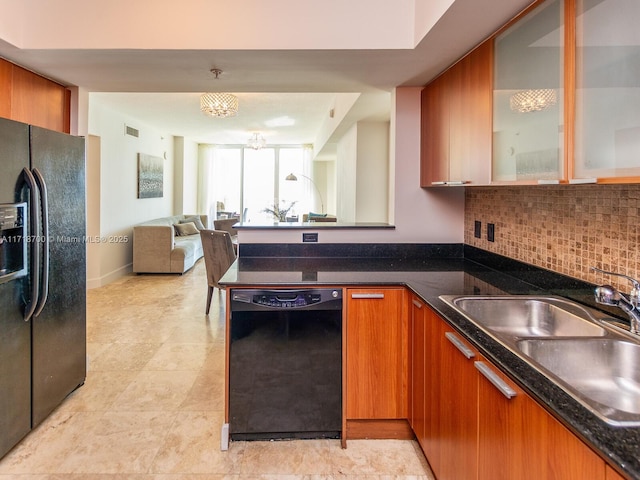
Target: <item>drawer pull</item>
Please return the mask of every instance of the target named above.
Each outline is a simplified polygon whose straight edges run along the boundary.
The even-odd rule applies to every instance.
[[[515,391],[505,382],[485,363],[480,361],[475,361],[475,367],[505,396],[508,400],[516,396],[517,392]]]
[[[352,299],[384,299],[385,297],[384,293],[352,293],[351,296]]]
[[[422,308],[423,307],[422,303],[421,303],[418,301],[414,299],[412,300],[412,304],[418,308]]]
[[[462,342],[454,333],[450,332],[445,332],[445,336],[464,356],[468,359],[475,357],[475,353]]]

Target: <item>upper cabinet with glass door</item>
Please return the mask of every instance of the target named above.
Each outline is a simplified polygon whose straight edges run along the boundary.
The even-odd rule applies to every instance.
[[[492,183],[513,182],[528,184],[558,182],[565,179],[563,102],[564,96],[564,8],[562,0],[547,0],[531,10],[494,39],[494,73]]]
[[[640,0],[576,0],[576,120],[574,162],[572,178],[578,181],[584,179],[601,182],[640,182],[640,29],[637,24],[640,17]]]

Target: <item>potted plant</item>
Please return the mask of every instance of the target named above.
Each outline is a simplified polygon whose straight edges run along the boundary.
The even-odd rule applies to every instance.
[[[276,220],[282,222],[286,222],[287,215],[296,203],[298,202],[294,201],[287,205],[286,200],[281,200],[281,206],[279,206],[274,202],[273,206],[266,208],[261,211],[271,214]]]

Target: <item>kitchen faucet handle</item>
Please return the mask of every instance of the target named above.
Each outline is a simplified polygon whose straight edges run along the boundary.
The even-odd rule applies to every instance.
[[[614,272],[606,271],[591,265],[590,269],[604,274],[621,277],[626,279],[630,281],[633,286],[629,296],[630,296],[630,300],[634,306],[638,306],[640,302],[640,282],[632,277]]]

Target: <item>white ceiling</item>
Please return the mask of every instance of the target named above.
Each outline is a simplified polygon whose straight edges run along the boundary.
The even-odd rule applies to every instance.
[[[54,21],[48,37],[37,20],[39,40],[27,38],[28,24],[19,28],[7,20],[6,11],[13,9],[25,19],[35,16],[25,9],[38,5],[38,15],[46,20],[45,7],[60,10],[60,6],[46,0],[26,0],[24,4],[10,0],[0,0],[5,20],[0,19],[0,56],[69,86],[77,86],[91,93],[90,100],[107,104],[129,116],[167,133],[213,143],[245,143],[251,133],[257,131],[264,135],[268,143],[313,143],[339,93],[362,93],[353,112],[344,122],[352,122],[364,119],[378,120],[388,118],[390,93],[396,86],[421,86],[523,9],[531,0],[456,0],[439,16],[414,48],[332,49],[313,48],[297,49],[295,43],[286,49],[252,48],[222,49],[199,48],[186,49],[126,48],[115,31],[113,48],[83,48],[87,37],[70,35]],[[221,119],[207,117],[199,112],[199,95],[207,91],[223,91],[237,94],[240,104],[238,117]],[[269,126],[268,121],[291,118],[295,124],[287,126]],[[351,36],[357,40],[360,30],[368,26],[353,20]],[[426,10],[436,0],[415,0],[415,4]],[[217,81],[210,71],[214,66],[225,71]],[[65,34],[64,47],[55,48],[50,46],[62,42],[55,36]],[[377,4],[388,9],[390,5],[381,0]],[[110,2],[101,2],[101,9],[109,8]],[[327,25],[325,37],[331,37],[331,28]],[[73,12],[66,11],[66,18],[73,18]],[[343,121],[339,128],[349,128]],[[92,3],[80,2],[83,8]]]
[[[90,105],[96,102],[123,113],[135,119],[131,126],[136,127],[135,120],[153,126],[161,131],[189,138],[201,143],[222,144],[244,144],[254,131],[263,136],[268,144],[314,144],[319,127],[328,115],[336,97],[334,93],[248,93],[236,93],[239,101],[239,110],[236,116],[224,118],[214,118],[202,114],[199,109],[200,93],[91,93],[90,98]],[[372,112],[374,116],[388,119],[388,95],[384,95],[387,99],[382,112]]]

